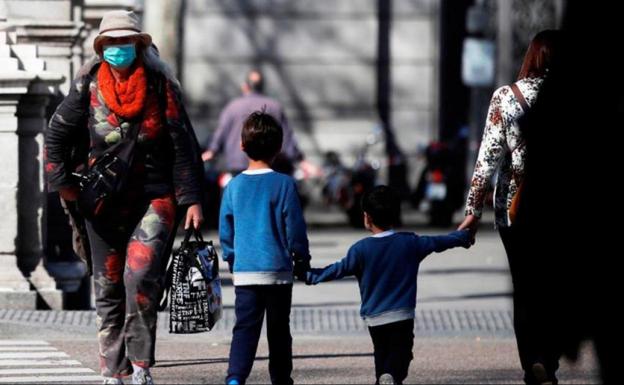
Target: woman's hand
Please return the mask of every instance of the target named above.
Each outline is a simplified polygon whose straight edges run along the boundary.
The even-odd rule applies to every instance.
[[[477,232],[480,220],[479,218],[474,215],[468,215],[465,219],[460,225],[457,230],[467,230],[471,233],[472,237],[472,243],[474,244],[475,240],[475,236]]]
[[[67,201],[68,202],[73,202],[77,200],[78,198],[79,193],[79,189],[76,187],[71,186],[73,187],[66,187],[59,189],[59,194],[63,200]]]
[[[185,225],[185,230],[189,229],[192,224],[195,229],[199,229],[204,220],[202,210],[201,204],[197,203],[190,206],[187,210]]]

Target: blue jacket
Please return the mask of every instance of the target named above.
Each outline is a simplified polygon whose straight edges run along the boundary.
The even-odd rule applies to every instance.
[[[458,246],[469,247],[471,240],[469,231],[456,231],[444,236],[419,236],[413,233],[388,231],[359,241],[352,246],[344,259],[322,269],[311,269],[307,274],[307,284],[313,284],[338,279],[347,276],[356,276],[359,284],[362,303],[360,313],[365,322],[370,326],[377,326],[413,318],[416,304],[417,275],[420,262],[429,254]]]
[[[253,285],[287,284],[293,282],[293,254],[309,260],[309,248],[305,224],[294,180],[289,176],[267,169],[244,172],[230,181],[224,192],[221,205],[219,230],[224,260],[233,266],[234,284],[238,286]]]

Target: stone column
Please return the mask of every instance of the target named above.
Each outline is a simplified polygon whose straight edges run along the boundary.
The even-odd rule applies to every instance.
[[[29,71],[50,71],[64,76],[65,80],[56,91],[53,98],[48,101],[44,116],[49,118],[52,112],[68,92],[71,81],[82,64],[83,58],[83,42],[87,36],[86,24],[82,21],[83,9],[82,2],[70,0],[50,0],[44,3],[36,0],[4,0],[13,37],[9,53]],[[75,299],[80,293],[80,298],[88,295],[90,285],[86,276],[86,266],[72,253],[70,236],[65,238],[61,235],[71,233],[67,219],[60,206],[58,195],[51,193],[43,204],[44,210],[41,236],[43,240],[45,259],[45,270],[41,270],[37,280],[38,288],[44,287],[59,288],[65,295],[64,306],[77,307],[84,307],[85,300],[77,304]],[[47,273],[54,277],[54,285],[50,280]],[[25,271],[31,271],[33,266],[26,266]]]
[[[77,21],[26,20],[12,23],[15,27],[16,43],[22,45],[37,46],[37,58],[45,62],[45,69],[63,75],[66,80],[61,86],[60,90],[65,96],[68,92],[71,81],[82,63],[83,49],[83,42],[87,36],[87,31],[83,22]]]
[[[46,108],[50,99],[64,80],[64,76],[42,70],[43,65],[35,56],[28,56],[28,52],[36,54],[36,47],[14,45],[17,34],[5,24],[0,31],[0,150],[0,217],[4,220],[0,232],[0,307],[28,308],[43,307],[61,308],[62,297],[55,284],[42,267],[43,170],[42,156],[43,134],[46,124]],[[21,58],[15,57],[15,52],[20,52]]]

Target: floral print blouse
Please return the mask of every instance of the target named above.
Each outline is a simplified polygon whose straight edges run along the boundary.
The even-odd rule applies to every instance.
[[[496,227],[509,227],[510,223],[508,212],[513,198],[524,175],[524,164],[526,152],[525,144],[516,121],[523,115],[522,107],[514,95],[510,86],[503,86],[494,92],[490,104],[481,144],[468,195],[465,214],[481,217],[483,207],[488,187],[491,179],[496,174],[496,180],[494,204],[496,223]],[[516,84],[529,105],[533,104],[544,78],[526,78],[519,80]]]

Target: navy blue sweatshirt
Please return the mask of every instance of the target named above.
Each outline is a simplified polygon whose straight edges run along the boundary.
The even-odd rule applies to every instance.
[[[347,276],[356,276],[359,284],[362,303],[360,313],[365,322],[370,326],[377,326],[413,318],[416,304],[417,275],[420,262],[428,255],[434,252],[440,252],[458,246],[469,247],[471,240],[469,231],[456,231],[444,236],[419,236],[413,233],[388,231],[359,241],[350,248],[345,258],[322,269],[311,269],[307,274],[307,284],[313,284],[338,279]]]

